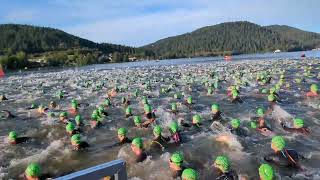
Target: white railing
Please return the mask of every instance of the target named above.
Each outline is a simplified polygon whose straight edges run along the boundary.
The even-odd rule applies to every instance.
[[[68,175],[57,178],[54,180],[98,180],[102,179],[107,176],[114,176],[116,180],[127,180],[126,165],[126,164],[124,160],[115,160],[113,161],[85,169]]]

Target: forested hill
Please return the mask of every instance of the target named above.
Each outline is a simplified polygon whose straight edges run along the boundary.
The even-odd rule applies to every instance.
[[[297,39],[287,37],[285,32],[275,30],[271,27],[264,27],[245,21],[233,22],[223,23],[212,26],[204,27],[189,33],[163,39],[143,47],[154,52],[158,57],[163,58],[189,57],[200,56],[222,55],[229,54],[247,53],[268,52],[278,49],[285,51],[290,51],[310,49],[314,48],[316,44],[310,46],[306,46],[306,42],[297,40]],[[306,33],[308,32],[301,31],[301,33]]]
[[[119,45],[104,43],[99,44],[67,33],[60,30],[51,28],[26,25],[9,24],[0,25],[0,67],[7,69],[12,69],[12,70],[32,67],[53,66],[79,66],[91,64],[115,62],[124,62],[129,61],[129,58],[138,59],[154,59],[153,53],[142,49]]]
[[[263,52],[271,52],[277,49],[284,51],[308,50],[320,47],[320,34],[316,33],[308,32],[287,26],[274,25],[265,27],[245,21],[239,22],[229,22],[201,28],[192,32],[173,37],[169,37],[139,48],[135,48],[131,47],[106,43],[96,43],[67,33],[60,30],[51,28],[26,25],[8,24],[0,25],[0,65],[7,69],[16,69],[29,67],[48,66],[67,66],[84,65],[98,63],[120,62],[133,61],[143,59],[158,59],[187,57],[208,56]]]
[[[105,53],[109,53],[117,51],[120,52],[126,52],[131,51],[134,49],[129,47],[123,46],[104,43],[102,44],[95,43],[91,41],[77,37],[57,29],[41,27],[26,25],[8,24],[4,24],[0,26],[0,52],[5,53],[6,51],[10,51],[14,52],[23,51],[27,53],[36,53],[50,51],[62,50],[66,50],[75,48],[79,48],[97,49]]]
[[[272,25],[270,26],[266,26],[266,28],[278,33],[283,37],[287,39],[292,41],[299,42],[301,47],[303,47],[303,49],[312,49],[318,47],[320,47],[320,34],[318,33],[311,32],[305,31],[299,29],[284,25]]]

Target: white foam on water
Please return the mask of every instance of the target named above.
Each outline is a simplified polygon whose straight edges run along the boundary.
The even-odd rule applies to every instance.
[[[272,115],[272,117],[278,121],[279,123],[283,121],[287,122],[285,123],[290,123],[293,118],[294,117],[278,105],[274,105]]]
[[[219,142],[224,143],[222,144],[227,144],[230,149],[234,151],[242,151],[243,149],[243,147],[239,141],[238,141],[236,136],[231,133],[225,132],[227,133],[222,133],[215,136],[216,141]]]
[[[129,180],[143,180],[143,179],[136,177],[131,177],[133,178],[129,178]]]
[[[144,161],[140,163],[136,163],[131,165],[128,171],[130,175],[131,174],[134,174],[134,176],[138,176],[139,174],[144,178],[142,179],[159,180],[166,179],[171,180],[170,175],[171,175],[169,170],[168,159],[163,159],[166,157],[168,157],[168,155],[165,155],[165,157],[161,157],[158,159],[154,159],[150,156]]]
[[[31,162],[37,162],[41,163],[42,162],[46,162],[48,158],[52,153],[56,151],[60,151],[60,150],[63,146],[63,142],[60,140],[56,140],[52,142],[51,142],[49,146],[45,149],[38,153],[28,157],[21,159],[12,159],[10,162],[10,166],[8,167],[14,167],[22,164],[26,165],[30,163]]]

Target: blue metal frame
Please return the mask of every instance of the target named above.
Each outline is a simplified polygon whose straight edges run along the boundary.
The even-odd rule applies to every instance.
[[[92,167],[64,176],[54,179],[57,180],[98,180],[103,178],[107,176],[115,176],[115,180],[127,180],[126,165],[125,161],[120,159],[119,160],[115,160],[107,163],[102,164]]]

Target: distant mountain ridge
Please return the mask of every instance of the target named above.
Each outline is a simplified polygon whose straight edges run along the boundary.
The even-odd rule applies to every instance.
[[[253,53],[262,52],[269,52],[278,49],[286,51],[309,50],[320,46],[320,34],[309,32],[286,26],[273,25],[264,27],[256,24],[245,21],[239,21],[237,22],[229,22],[201,28],[192,32],[172,37],[165,38],[145,46],[143,48],[153,51],[157,57],[164,58],[190,57],[199,56],[225,55],[226,54]]]
[[[278,33],[285,38],[291,41],[298,42],[303,48],[304,49],[312,49],[320,46],[320,34],[318,33],[311,32],[305,31],[292,27],[284,25],[269,25],[271,26],[266,26],[264,27]]]
[[[133,48],[125,46],[103,43],[100,44],[72,35],[60,30],[46,27],[40,27],[28,25],[10,24],[2,24],[0,27],[0,52],[8,51],[9,50],[15,52],[19,51],[23,51],[27,53],[36,53],[49,51],[64,50],[75,48],[80,48],[97,49],[103,52],[107,53],[111,53],[116,51],[121,52],[131,51]]]
[[[22,51],[28,54],[40,53],[44,53],[52,51],[66,51],[74,49],[88,49],[92,51],[98,51],[103,54],[116,53],[117,61],[125,61],[121,59],[125,56],[126,62],[129,57],[140,59],[157,59],[204,56],[209,56],[248,53],[271,52],[277,49],[284,51],[308,50],[320,47],[320,34],[301,30],[293,27],[280,25],[262,26],[246,21],[239,21],[237,22],[228,22],[201,28],[189,33],[184,34],[159,40],[148,45],[138,48],[131,47],[106,43],[98,43],[75,36],[54,28],[40,27],[28,25],[10,24],[4,24],[0,25],[0,55],[14,53]]]

